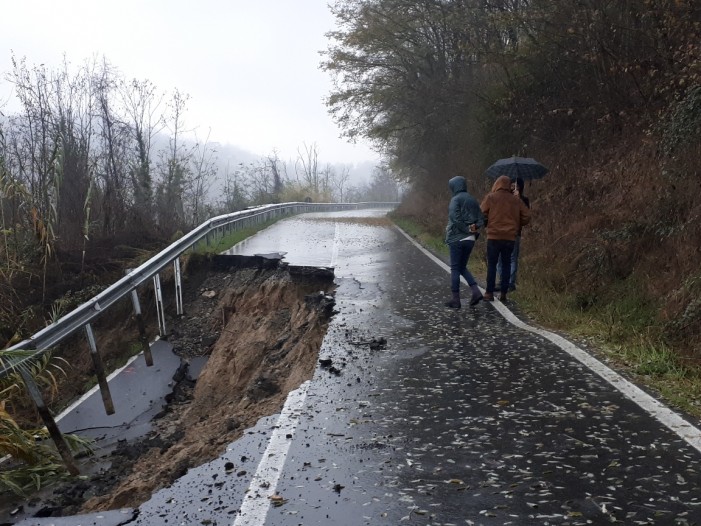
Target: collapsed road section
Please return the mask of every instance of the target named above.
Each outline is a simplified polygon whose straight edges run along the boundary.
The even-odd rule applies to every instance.
[[[185,267],[184,295],[185,315],[169,319],[170,335],[154,344],[157,365],[143,374],[160,374],[169,387],[166,393],[150,395],[153,399],[121,404],[116,400],[117,415],[99,415],[99,430],[88,422],[90,411],[79,405],[63,421],[64,432],[79,431],[97,440],[97,455],[83,461],[87,479],[53,488],[49,493],[32,497],[6,511],[0,522],[31,517],[55,517],[123,508],[135,508],[160,488],[167,486],[193,468],[218,457],[229,444],[263,417],[279,412],[289,392],[311,378],[317,362],[319,349],[333,311],[333,270],[321,267],[290,266],[282,262],[279,254],[263,256],[225,256],[193,257]],[[120,382],[137,382],[127,388],[124,396],[131,399],[148,390],[145,383],[158,383],[157,378],[135,379],[139,363],[134,362],[112,380],[116,394]]]

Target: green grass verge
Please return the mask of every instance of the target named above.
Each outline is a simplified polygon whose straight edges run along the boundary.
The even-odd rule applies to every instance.
[[[234,231],[222,237],[217,239],[216,244],[209,246],[203,244],[199,244],[194,248],[194,253],[199,254],[218,254],[232,247],[243,240],[289,216],[281,216],[253,226]]]
[[[606,293],[606,297],[589,298],[561,289],[562,279],[557,279],[556,270],[529,260],[528,254],[521,254],[518,289],[510,296],[526,316],[542,326],[551,330],[560,331],[588,341],[605,357],[640,383],[660,393],[669,404],[697,417],[701,417],[701,373],[692,365],[687,364],[681,355],[663,341],[661,323],[657,316],[657,305],[641,292],[645,289],[633,278],[621,281]],[[448,250],[441,239],[427,233],[420,225],[404,217],[391,216],[393,221],[426,248],[447,260]],[[480,241],[470,259],[469,270],[484,283],[486,275],[485,248],[484,241]]]
[[[423,246],[443,259],[447,259],[449,256],[448,246],[445,244],[443,239],[429,234],[418,224],[403,217],[390,213],[389,216],[393,222],[408,234],[413,237]]]

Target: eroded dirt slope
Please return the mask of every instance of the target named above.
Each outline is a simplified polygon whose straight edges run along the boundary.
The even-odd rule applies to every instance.
[[[111,468],[93,476],[92,480],[58,488],[48,505],[51,515],[67,515],[82,512],[137,506],[149,498],[154,491],[169,485],[189,469],[218,457],[227,446],[262,417],[280,412],[288,392],[312,376],[320,348],[333,308],[333,272],[326,269],[290,267],[266,260],[217,255],[213,260],[195,264],[185,284],[185,315],[180,319],[169,318],[168,325],[173,328],[168,339],[185,364],[176,376],[177,384],[169,403],[154,423],[153,431],[137,443],[123,444],[113,454]],[[210,356],[196,383],[187,380],[184,371],[192,356]]]

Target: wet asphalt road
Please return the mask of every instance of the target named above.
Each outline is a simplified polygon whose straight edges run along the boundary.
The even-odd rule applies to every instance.
[[[353,223],[353,217],[378,215],[375,210],[331,214],[343,221],[321,220],[309,215],[280,222],[235,249],[239,253],[252,254],[285,251],[291,264],[336,266],[337,309],[319,355],[332,361],[339,374],[320,366],[312,379],[293,394],[280,419],[264,418],[218,460],[196,469],[140,507],[130,524],[396,525],[400,524],[457,525],[701,524],[701,454],[597,375],[549,341],[513,327],[488,303],[455,311],[442,306],[449,293],[449,275],[394,228]],[[49,522],[55,524],[91,524],[86,519],[71,518]]]
[[[172,391],[172,374],[180,364],[180,358],[173,353],[171,344],[163,340],[157,340],[151,344],[152,354],[158,359],[154,361],[153,369],[147,366],[142,353],[121,371],[119,382],[110,382],[110,393],[113,399],[119,401],[114,415],[107,415],[99,391],[95,391],[72,410],[66,412],[58,421],[59,428],[65,433],[77,433],[84,437],[97,441],[99,449],[109,449],[119,440],[128,440],[145,435],[151,428],[150,423],[156,413],[161,411],[164,397]]]

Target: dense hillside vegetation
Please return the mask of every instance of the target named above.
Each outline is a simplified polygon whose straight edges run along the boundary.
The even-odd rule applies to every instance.
[[[438,236],[442,232],[449,195],[446,182],[452,175],[464,175],[478,199],[488,190],[490,182],[481,174],[495,159],[515,155],[533,156],[551,168],[546,178],[527,185],[526,193],[532,198],[534,221],[524,234],[522,256],[531,292],[529,298],[593,316],[605,325],[615,343],[617,327],[624,323],[642,346],[674,350],[684,364],[698,360],[701,349],[701,272],[699,262],[701,242],[701,179],[698,161],[701,151],[701,5],[693,0],[604,1],[544,0],[340,0],[333,5],[337,24],[323,65],[337,81],[327,104],[348,135],[369,137],[388,154],[395,174],[413,188],[399,211]]]

